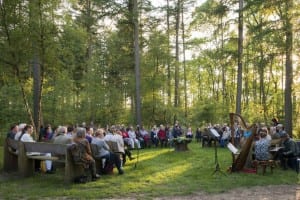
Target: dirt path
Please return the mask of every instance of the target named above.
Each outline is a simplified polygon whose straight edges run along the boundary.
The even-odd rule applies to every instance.
[[[165,197],[155,198],[155,200],[170,200],[168,199],[175,200],[300,200],[300,186],[298,185],[278,185],[274,186],[268,186],[260,187],[262,186],[252,187],[248,189],[244,188],[240,188],[236,189],[226,192],[218,194],[208,194],[200,192],[193,195],[186,196],[182,197]]]

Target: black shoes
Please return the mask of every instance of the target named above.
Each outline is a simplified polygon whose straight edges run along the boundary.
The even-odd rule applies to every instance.
[[[95,181],[100,178],[100,175],[98,174],[94,175],[96,176],[92,176],[92,181]]]
[[[121,175],[125,174],[123,173],[125,172],[121,169],[120,168],[118,174]]]
[[[89,182],[88,181],[88,177],[86,176],[79,176],[75,178],[74,181],[74,182],[80,184]]]
[[[129,157],[129,159],[130,161],[135,159],[135,157]]]
[[[47,169],[46,174],[54,174],[54,171],[52,170],[48,170]]]

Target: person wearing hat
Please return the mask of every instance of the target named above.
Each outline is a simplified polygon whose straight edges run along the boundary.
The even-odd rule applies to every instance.
[[[282,168],[286,170],[289,165],[292,168],[296,167],[294,162],[297,157],[299,154],[299,150],[296,142],[291,138],[289,136],[286,131],[282,131],[282,133],[280,136],[283,149],[279,152],[279,157],[281,164]]]

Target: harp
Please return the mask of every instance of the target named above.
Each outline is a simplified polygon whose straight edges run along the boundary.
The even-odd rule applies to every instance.
[[[253,141],[257,131],[257,127],[256,124],[252,124],[252,125],[248,127],[243,118],[238,114],[234,113],[230,113],[229,116],[230,116],[231,130],[231,135],[233,145],[234,143],[234,133],[236,126],[240,126],[244,131],[249,131],[252,133],[251,134],[246,140],[243,146],[241,147],[240,152],[236,158],[236,155],[232,153],[233,162],[232,163],[231,170],[232,172],[236,172],[242,170],[244,167],[249,157],[249,153],[251,149]]]

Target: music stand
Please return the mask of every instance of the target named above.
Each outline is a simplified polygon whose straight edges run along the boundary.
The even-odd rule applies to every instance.
[[[137,158],[136,162],[134,166],[134,169],[138,168],[137,167],[137,165],[139,161],[139,152],[140,148],[138,148],[137,151]]]
[[[215,156],[215,166],[216,164],[215,170],[212,175],[216,174],[218,172],[224,175],[226,175],[225,173],[221,171],[220,166],[218,160],[217,147],[216,142],[217,140],[220,136],[218,132],[213,128],[210,128],[209,130],[210,134],[214,140],[214,144]]]

